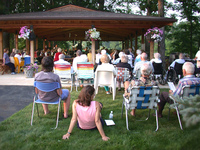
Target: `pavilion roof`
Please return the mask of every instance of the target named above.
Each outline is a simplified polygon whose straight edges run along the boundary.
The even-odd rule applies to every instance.
[[[47,11],[39,12],[21,13],[4,15],[0,15],[0,29],[4,29],[2,30],[13,33],[18,33],[21,27],[26,25],[27,26],[33,25],[35,34],[40,38],[45,38],[48,40],[55,40],[53,41],[62,40],[84,40],[85,35],[85,31],[92,27],[90,26],[94,24],[98,31],[100,31],[101,36],[102,40],[123,40],[131,36],[134,37],[136,34],[139,35],[143,34],[147,29],[153,27],[151,26],[162,27],[167,25],[171,25],[177,20],[170,18],[136,15],[130,14],[116,13],[101,11],[94,10],[73,5],[69,4],[71,5],[67,5],[49,10]]]

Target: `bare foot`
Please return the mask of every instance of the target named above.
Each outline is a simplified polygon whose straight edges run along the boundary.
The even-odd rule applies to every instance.
[[[63,116],[65,119],[69,117],[68,116],[67,114],[63,114]]]
[[[131,116],[135,116],[135,112],[133,111],[131,111],[130,114]]]
[[[49,114],[50,112],[51,111],[47,111],[46,113],[45,111],[45,115]]]

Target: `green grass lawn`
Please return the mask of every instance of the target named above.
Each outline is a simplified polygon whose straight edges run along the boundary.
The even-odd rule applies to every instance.
[[[60,117],[58,128],[55,130],[50,128],[55,127],[57,106],[51,105],[49,108],[52,113],[44,117],[42,106],[39,104],[40,118],[36,115],[36,108],[32,127],[30,124],[32,107],[32,103],[6,120],[0,123],[0,150],[48,150],[67,149],[72,150],[105,149],[103,150],[112,149],[122,149],[126,150],[135,149],[192,149],[199,149],[200,133],[198,126],[187,128],[183,125],[184,130],[182,131],[179,126],[177,118],[172,112],[176,110],[171,110],[170,120],[167,119],[168,111],[168,104],[163,113],[164,117],[159,119],[159,130],[155,133],[156,126],[155,117],[151,116],[148,121],[136,121],[142,119],[144,120],[148,113],[148,110],[136,110],[136,117],[131,117],[129,114],[129,125],[130,131],[126,130],[125,117],[125,113],[121,119],[122,95],[123,91],[117,92],[115,101],[112,100],[112,95],[106,95],[104,89],[100,88],[98,93],[95,98],[95,100],[103,103],[102,115],[103,119],[107,119],[111,110],[114,112],[114,120],[116,124],[115,126],[105,126],[103,127],[106,134],[111,139],[106,142],[102,140],[98,130],[89,131],[81,130],[75,127],[71,135],[69,140],[62,140],[62,136],[67,132],[70,122],[72,114],[71,106],[69,112],[70,117],[67,119],[63,119]],[[71,94],[71,104],[78,96],[79,92],[73,91]],[[155,112],[152,111],[151,114]]]

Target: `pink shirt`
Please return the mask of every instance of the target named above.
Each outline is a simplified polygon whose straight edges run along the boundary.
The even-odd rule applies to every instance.
[[[96,107],[96,101],[91,101],[91,102],[90,106],[84,106],[84,107],[80,105],[77,102],[76,109],[78,117],[78,120],[80,128],[85,129],[91,129],[96,127],[95,121]]]

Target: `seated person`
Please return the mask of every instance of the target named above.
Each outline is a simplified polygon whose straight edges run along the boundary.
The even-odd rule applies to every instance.
[[[14,57],[17,57],[20,65],[21,62],[21,57],[23,57],[19,54],[19,50],[16,49]]]
[[[123,55],[121,58],[121,62],[120,62],[115,66],[118,67],[125,68],[129,69],[130,76],[132,76],[132,69],[129,63],[128,62],[128,56],[127,55]],[[121,89],[121,81],[117,81],[118,83],[118,91],[122,90]]]
[[[155,75],[159,75],[163,73],[163,71],[162,60],[160,59],[161,55],[158,53],[154,53],[154,59],[151,59],[150,61],[152,64],[154,69],[154,73]]]
[[[89,50],[89,53],[87,55],[88,62],[91,62],[92,64],[92,50]]]
[[[76,56],[73,60],[72,66],[75,73],[77,70],[77,63],[80,62],[87,62],[87,55],[86,57],[86,61],[84,58],[85,56],[83,55],[82,57],[82,53],[81,50],[77,50],[76,55]]]
[[[183,53],[180,53],[179,55],[179,59],[174,60],[171,64],[170,67],[174,68],[175,66],[175,64],[176,62],[180,64],[184,64],[185,62]]]
[[[97,68],[95,72],[95,76],[96,76],[96,72],[100,70],[104,70],[113,71],[114,76],[116,76],[116,74],[117,74],[115,69],[113,65],[109,63],[109,58],[107,54],[105,54],[101,56],[101,60],[102,64],[97,66]],[[108,86],[104,86],[105,90],[106,90],[106,94],[110,94],[109,89],[109,87]]]
[[[142,51],[138,49],[136,52],[137,55],[134,62],[134,66],[135,66],[137,62],[141,61],[141,57]]]
[[[69,139],[70,136],[73,129],[77,122],[78,129],[79,128],[85,130],[99,129],[98,130],[102,138],[102,140],[106,141],[110,138],[106,136],[102,127],[104,123],[103,119],[101,118],[101,114],[102,104],[96,101],[93,101],[93,99],[95,95],[95,89],[91,86],[88,85],[82,89],[78,97],[78,99],[73,102],[72,109],[73,114],[68,131],[67,132],[64,136],[63,134],[63,139]]]
[[[152,80],[151,80],[150,76],[152,72],[152,68],[150,63],[148,62],[141,65],[141,77],[137,80],[126,81],[124,85],[125,89],[125,96],[128,97],[129,97],[130,92],[128,91],[127,91],[130,85],[130,88],[134,86],[150,86],[157,85],[157,82],[156,82]],[[135,116],[135,109],[134,109],[129,113],[133,116]]]
[[[161,56],[159,53],[154,53],[154,59],[151,59],[150,62],[153,63],[153,62],[158,63],[162,63]],[[154,69],[155,69],[155,68],[154,67]]]
[[[8,49],[4,49],[3,62],[2,66],[3,64],[3,66],[6,65],[10,67],[11,69],[11,73],[12,75],[16,74],[15,71],[15,65],[14,64],[10,62],[10,59],[8,55],[9,51]]]
[[[61,64],[66,65],[64,64],[68,65],[71,65],[69,62],[64,60],[65,59],[65,55],[64,54],[60,54],[59,56],[59,60],[54,62],[54,64]]]
[[[50,56],[45,56],[42,60],[42,71],[36,74],[35,77],[35,81],[50,83],[53,82],[59,82],[59,83],[61,87],[60,77],[52,72],[53,70],[54,63],[52,57]],[[68,112],[70,104],[70,94],[68,89],[62,89],[62,86],[59,90],[57,90],[50,92],[43,92],[39,90],[37,91],[41,100],[46,101],[52,102],[57,100],[59,96],[58,93],[61,93],[61,99],[64,100],[64,104],[63,102],[64,108],[64,118],[67,118],[68,116]],[[44,113],[45,115],[49,113],[48,106],[48,104],[41,104],[43,105]]]
[[[160,96],[160,102],[158,104],[159,109],[158,116],[158,117],[162,117],[162,112],[166,103],[167,102],[171,104],[174,102],[170,99],[169,94],[173,95],[174,96],[180,95],[181,93],[182,87],[185,85],[200,84],[200,78],[196,78],[193,74],[194,74],[195,66],[190,62],[185,62],[182,68],[183,72],[184,78],[180,79],[177,86],[175,91],[173,93],[172,90],[169,90],[169,92],[162,92]]]
[[[148,62],[151,66],[152,68],[152,74],[154,71],[154,69],[151,62],[149,61],[147,61],[147,54],[144,52],[142,53],[140,59],[141,57],[141,61],[137,62],[135,65],[133,72],[133,74],[136,74],[136,78],[139,78],[140,76],[141,70],[140,72],[141,67],[143,64]]]
[[[114,66],[115,65],[121,62],[121,57],[126,54],[123,52],[119,52],[119,56],[116,60],[114,55],[113,58],[111,62]]]
[[[54,57],[54,61],[58,61],[59,59],[59,55],[62,54],[62,50],[63,49],[59,48],[57,49],[57,53],[55,53]]]
[[[131,66],[132,69],[133,67],[133,59],[131,55],[130,56],[130,51],[127,49],[124,50],[125,55],[129,56],[128,57],[128,62]]]

